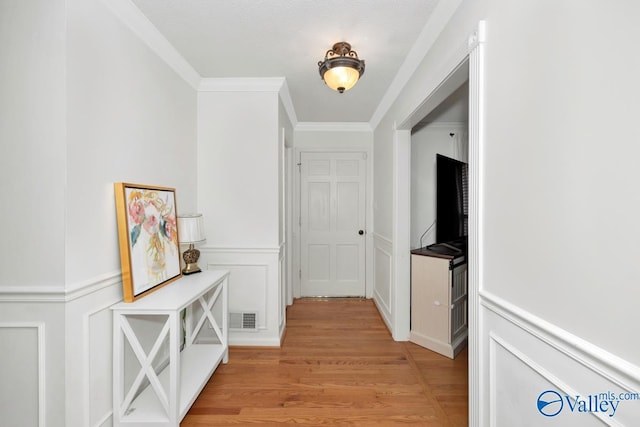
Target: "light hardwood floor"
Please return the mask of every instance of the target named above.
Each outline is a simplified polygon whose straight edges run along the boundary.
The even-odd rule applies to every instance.
[[[294,424],[312,426],[384,426],[407,425],[438,426],[468,426],[467,349],[463,350],[455,361],[408,342],[394,342],[371,300],[345,299],[299,299],[288,309],[286,335],[281,348],[230,348],[229,364],[220,365],[180,426],[269,425]]]

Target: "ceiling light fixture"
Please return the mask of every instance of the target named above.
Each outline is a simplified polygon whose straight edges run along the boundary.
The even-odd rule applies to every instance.
[[[324,60],[318,62],[320,76],[330,88],[341,93],[353,87],[365,71],[365,61],[359,59],[357,53],[351,49],[351,45],[346,42],[340,42],[334,44],[332,49],[326,52]]]

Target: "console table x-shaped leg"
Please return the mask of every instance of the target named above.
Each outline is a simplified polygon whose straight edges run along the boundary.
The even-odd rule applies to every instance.
[[[137,401],[139,395],[146,394],[145,400],[154,400],[158,402],[162,410],[153,412],[153,416],[158,416],[158,412],[163,412],[158,420],[174,420],[180,418],[179,385],[181,381],[180,363],[181,353],[180,349],[181,329],[180,319],[182,310],[186,310],[184,337],[185,350],[192,346],[201,347],[197,340],[203,328],[209,325],[224,351],[221,358],[224,363],[228,363],[228,357],[226,332],[228,328],[226,312],[227,289],[225,280],[223,284],[206,290],[183,306],[178,306],[167,309],[163,308],[138,310],[130,309],[114,312],[114,352],[118,360],[114,360],[114,368],[118,373],[119,390],[114,390],[116,398],[114,411],[118,411],[118,418],[122,419],[139,411],[143,411]],[[148,353],[144,349],[140,338],[134,329],[128,317],[153,316],[157,318],[164,318],[164,322]],[[124,395],[124,354],[125,338],[140,365],[140,369]],[[168,366],[158,362],[158,356],[169,338]],[[222,323],[220,326],[213,313],[216,302],[222,300]],[[147,379],[149,384],[145,390],[143,382]]]

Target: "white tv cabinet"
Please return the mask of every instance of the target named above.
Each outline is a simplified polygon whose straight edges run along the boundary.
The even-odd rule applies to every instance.
[[[205,270],[200,273],[185,276],[132,303],[118,303],[111,307],[113,314],[114,361],[113,370],[113,426],[133,426],[177,427],[219,364],[228,362],[228,271]],[[148,336],[148,328],[139,328],[136,332],[134,324],[147,321],[155,322],[160,330],[155,340]],[[186,309],[184,328],[184,350],[179,350],[183,343],[181,313]],[[168,365],[161,362],[168,358]],[[137,374],[130,365],[139,370]],[[203,340],[202,335],[211,335]],[[131,363],[133,358],[137,363]]]
[[[468,320],[468,308],[467,267],[466,258],[463,254],[445,250],[436,252],[423,248],[411,252],[411,322],[410,341],[446,356],[450,358],[454,358],[463,349],[467,342]]]

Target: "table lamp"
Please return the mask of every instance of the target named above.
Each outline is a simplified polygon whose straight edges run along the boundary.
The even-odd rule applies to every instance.
[[[189,248],[183,254],[183,259],[185,263],[185,268],[181,271],[185,275],[196,273],[201,271],[197,264],[200,255],[200,251],[194,248],[194,244],[204,242],[206,238],[205,237],[203,219],[202,214],[185,214],[187,215],[178,216],[178,230],[179,240],[181,244],[189,244]]]

